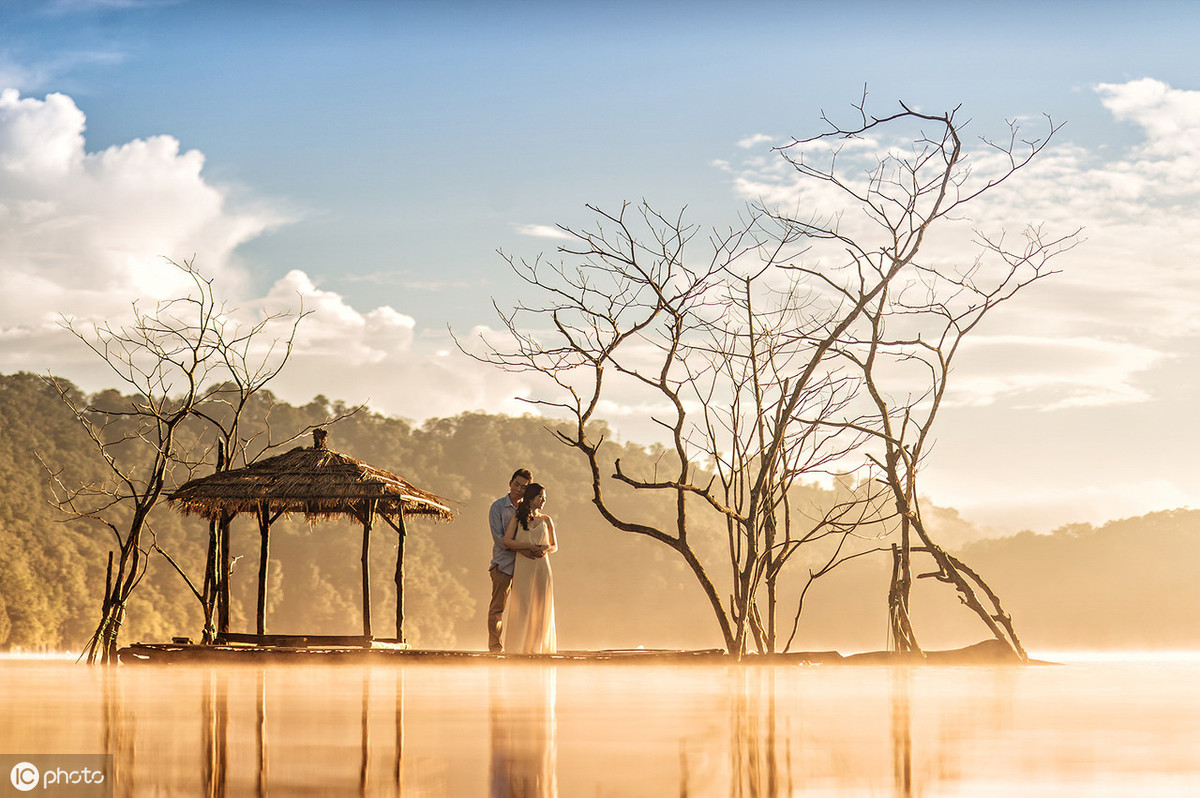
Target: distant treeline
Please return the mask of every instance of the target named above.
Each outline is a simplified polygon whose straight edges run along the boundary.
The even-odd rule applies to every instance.
[[[553,559],[561,647],[719,647],[722,638],[696,582],[670,550],[648,539],[617,532],[602,520],[591,503],[590,477],[578,455],[555,440],[545,419],[469,413],[418,424],[363,411],[330,425],[329,447],[400,475],[457,503],[458,518],[448,525],[413,521],[406,552],[406,634],[412,644],[427,647],[483,648],[490,546],[485,514],[515,468],[529,467],[548,490],[547,512],[555,516],[561,550]],[[1027,532],[989,541],[951,509],[925,508],[934,534],[991,582],[1014,617],[1026,648],[1200,647],[1200,592],[1194,588],[1195,563],[1200,561],[1200,511],[1177,510],[1109,523],[1103,527],[1069,526],[1045,536]],[[34,374],[0,376],[0,648],[80,650],[96,624],[113,533],[95,521],[71,520],[54,505],[49,467],[67,488],[103,480],[107,476],[90,441],[50,386]],[[354,634],[360,631],[360,527],[350,522],[309,524],[295,518],[273,526],[268,633]],[[855,561],[813,584],[791,649],[874,650],[885,646],[889,558],[883,555]],[[155,553],[130,605],[122,642],[200,636],[200,605],[165,558]],[[912,606],[919,639],[927,648],[955,645],[980,639],[979,621],[960,608],[952,589],[919,579]],[[320,396],[299,408],[262,394],[246,416],[245,429],[259,435],[249,451],[290,437],[347,409]],[[197,582],[202,576],[207,529],[202,519],[181,516],[163,502],[153,516],[154,541]],[[252,631],[257,573],[257,530],[241,517],[233,522],[233,629]],[[395,535],[375,534],[372,551],[376,618],[390,618],[394,599],[388,585]],[[658,447],[622,444],[623,466],[650,470],[664,455]],[[697,529],[714,564],[722,563],[723,532]],[[797,500],[820,505],[825,491],[809,485]],[[119,403],[123,398],[110,391],[88,398],[95,403]],[[312,444],[305,436],[266,454]],[[645,505],[640,512],[669,517],[670,509]]]

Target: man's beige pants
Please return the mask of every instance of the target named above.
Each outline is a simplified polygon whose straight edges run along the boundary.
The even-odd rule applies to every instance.
[[[488,612],[488,638],[489,652],[498,653],[502,651],[502,620],[512,580],[512,576],[501,571],[498,566],[492,566],[489,572],[492,584],[492,594]]]

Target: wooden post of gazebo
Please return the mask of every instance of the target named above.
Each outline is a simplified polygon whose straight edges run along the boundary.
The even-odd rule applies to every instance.
[[[403,578],[404,572],[404,549],[406,536],[405,517],[402,507],[397,514],[396,530],[398,534],[396,565],[394,577],[396,588],[396,640],[401,643],[405,642],[403,634],[404,606]]]
[[[221,622],[223,589],[221,564],[222,541],[222,530],[219,516],[214,516],[209,519],[209,544],[206,563],[204,599],[205,609],[205,626],[202,636],[203,642],[212,643],[223,630]],[[225,470],[226,462],[226,444],[224,439],[218,439],[217,444],[217,459],[215,474]]]
[[[376,505],[376,501],[372,499],[364,500],[362,517],[363,525],[362,552],[361,556],[363,617],[363,635],[369,639],[372,635],[371,610],[369,553],[370,547],[370,537]]]
[[[265,635],[266,599],[266,590],[268,574],[270,521],[268,505],[265,501],[259,503],[257,511],[260,535],[260,557],[257,602],[257,635]]]
[[[220,538],[218,571],[219,575],[219,586],[217,599],[218,605],[218,635],[229,633],[230,613],[230,600],[229,583],[231,567],[230,536],[230,529],[233,516],[227,513],[221,512],[218,527]]]

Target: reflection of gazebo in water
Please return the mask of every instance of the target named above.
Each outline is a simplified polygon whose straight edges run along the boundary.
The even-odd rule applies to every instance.
[[[230,521],[239,513],[252,513],[257,518],[260,536],[260,554],[257,602],[257,636],[252,641],[248,635],[231,635],[228,630],[228,608],[229,546],[227,533],[218,548],[217,565],[218,602],[225,610],[219,613],[218,641],[243,638],[245,642],[273,642],[266,634],[266,596],[270,525],[283,515],[302,513],[309,521],[347,515],[363,525],[362,555],[363,644],[372,639],[369,554],[370,534],[376,518],[381,518],[399,534],[394,578],[397,592],[396,615],[396,642],[403,642],[403,561],[406,532],[405,517],[417,515],[449,520],[454,517],[446,499],[418,488],[398,476],[325,447],[326,430],[316,428],[312,448],[299,447],[240,469],[230,470],[190,481],[169,495],[169,501],[186,514],[198,514],[227,529]]]

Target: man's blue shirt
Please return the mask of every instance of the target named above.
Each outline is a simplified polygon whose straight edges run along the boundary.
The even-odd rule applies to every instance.
[[[509,495],[506,494],[491,505],[489,512],[489,524],[493,540],[493,556],[489,567],[497,567],[505,574],[512,576],[514,571],[516,553],[504,546],[502,542],[508,523],[515,514],[516,508],[512,503]]]

